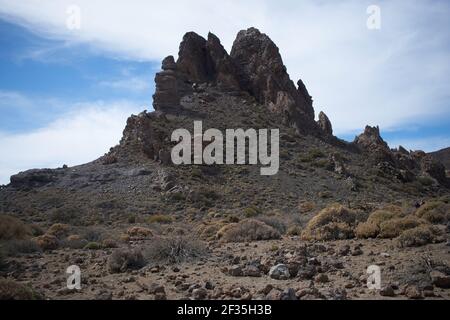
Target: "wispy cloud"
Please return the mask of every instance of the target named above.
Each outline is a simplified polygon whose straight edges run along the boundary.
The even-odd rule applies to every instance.
[[[225,47],[229,49],[236,34],[240,29],[255,26],[271,36],[279,46],[289,72],[294,80],[302,77],[314,98],[317,111],[324,110],[332,120],[336,133],[344,135],[361,129],[367,124],[376,124],[387,130],[409,126],[410,122],[426,117],[437,118],[450,117],[448,104],[450,88],[450,66],[448,62],[450,35],[446,30],[450,30],[450,4],[446,1],[378,1],[381,11],[381,30],[371,31],[366,28],[367,13],[366,9],[373,1],[291,1],[280,2],[271,0],[227,1],[219,4],[207,0],[152,2],[148,1],[114,2],[103,0],[80,0],[76,2],[81,10],[81,30],[70,30],[66,28],[66,8],[74,2],[70,0],[52,1],[16,1],[0,0],[0,14],[42,35],[72,43],[84,43],[115,56],[139,60],[159,60],[169,54],[177,54],[180,38],[187,31],[193,30],[204,35],[209,31],[216,33],[223,41]],[[103,86],[126,90],[144,90],[145,84],[138,79],[104,81]]]
[[[13,174],[32,168],[60,167],[64,164],[71,165],[76,165],[88,162],[96,159],[119,142],[126,120],[130,114],[142,111],[144,107],[129,101],[122,101],[108,102],[97,101],[80,103],[70,107],[73,111],[64,114],[43,128],[24,133],[12,134],[0,131],[0,149],[2,153],[0,160],[0,184],[9,182],[9,177]]]
[[[131,77],[133,78],[128,78],[116,80],[102,81],[98,84],[103,87],[119,90],[129,91],[138,93],[139,92],[150,91],[150,81],[151,81],[149,77]]]

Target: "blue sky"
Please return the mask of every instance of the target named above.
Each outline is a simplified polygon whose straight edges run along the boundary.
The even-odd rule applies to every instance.
[[[286,1],[282,3],[269,0],[230,1],[219,4],[204,0],[158,3],[136,0],[114,2],[103,0],[18,1],[0,0],[0,147],[3,151],[0,160],[0,183],[7,183],[11,174],[30,168],[57,167],[63,164],[74,165],[93,160],[118,143],[127,118],[130,114],[151,108],[155,72],[159,69],[161,59],[170,54],[176,55],[179,43],[184,33],[192,30],[204,35],[210,30],[220,37],[226,49],[230,50],[234,37],[239,30],[253,26],[268,34],[278,45],[292,80],[303,79],[315,101],[316,114],[322,110],[328,114],[339,137],[351,140],[364,129],[365,124],[379,125],[383,136],[393,148],[402,144],[405,148],[431,151],[450,146],[450,18],[450,3],[446,1],[376,1],[381,11],[381,30],[368,30],[366,8],[375,1]],[[68,8],[75,3],[80,10],[80,29],[67,29]]]

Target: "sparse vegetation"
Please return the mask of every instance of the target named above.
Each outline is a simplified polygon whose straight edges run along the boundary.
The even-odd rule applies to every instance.
[[[135,238],[147,238],[153,236],[153,234],[151,230],[147,228],[143,227],[141,227],[135,226],[137,227],[132,227],[127,230],[128,237],[129,236]]]
[[[85,238],[84,240],[80,235],[69,235],[64,241],[62,245],[65,247],[75,249],[80,249],[85,247],[88,242]]]
[[[409,217],[397,218],[382,222],[380,225],[380,231],[379,236],[383,238],[395,238],[402,234],[405,231],[416,227],[422,224],[422,221],[413,216]]]
[[[324,241],[342,239],[348,239],[354,237],[354,228],[356,221],[356,213],[343,206],[338,204],[334,204],[324,209],[311,219],[302,233],[302,238],[305,240],[313,240]]]
[[[50,250],[54,250],[58,248],[60,243],[60,242],[57,237],[48,234],[44,234],[44,235],[34,238],[34,239],[40,248],[45,251]]]
[[[297,225],[293,225],[295,226],[290,226],[287,230],[287,235],[292,236],[300,236],[302,232],[302,228],[299,226]]]
[[[255,241],[277,239],[281,237],[279,232],[277,230],[261,221],[252,219],[248,219],[234,224],[230,224],[222,228],[218,233],[218,237],[228,242],[236,242]]]
[[[397,217],[402,217],[402,210],[399,206],[390,205],[374,211],[370,214],[366,222],[359,223],[355,230],[355,235],[359,238],[375,238],[379,235],[381,230],[381,226],[384,222],[389,221]],[[389,231],[389,226],[385,224],[385,236]]]
[[[108,263],[108,268],[111,273],[122,273],[128,270],[137,270],[143,268],[145,265],[145,261],[143,256],[140,250],[136,249],[115,249],[109,258]]]
[[[243,210],[245,217],[250,218],[255,217],[260,214],[261,214],[261,212],[259,208],[252,206],[250,207],[248,207]]]
[[[67,224],[57,223],[55,224],[54,224],[47,230],[47,234],[50,235],[57,237],[59,239],[60,239],[68,235],[69,233],[70,228]]]
[[[38,300],[42,299],[42,296],[29,287],[28,287],[10,279],[0,279],[0,300]]]
[[[425,245],[429,243],[433,242],[434,238],[436,234],[436,230],[434,230],[432,226],[422,225],[415,228],[408,230],[404,232],[399,236],[398,241],[400,247],[416,247]]]
[[[316,206],[314,202],[310,201],[303,201],[299,203],[299,209],[300,213],[306,213],[310,212],[315,209]]]
[[[0,240],[9,240],[24,239],[31,236],[32,232],[31,228],[20,220],[14,217],[6,215],[0,215]]]
[[[10,240],[4,243],[3,246],[5,254],[9,256],[16,256],[19,254],[28,254],[37,252],[41,251],[41,249],[37,242],[32,239],[21,239],[17,240]]]
[[[145,247],[144,254],[147,261],[151,263],[158,262],[168,263],[172,264],[195,260],[206,255],[207,251],[206,247],[202,242],[189,237],[181,236],[175,236],[173,237],[168,237],[160,238]]]
[[[257,219],[272,227],[276,230],[281,234],[285,234],[287,228],[285,223],[282,218],[278,217],[265,216],[261,216]]]
[[[85,245],[84,249],[91,250],[98,250],[102,249],[102,245],[100,243],[96,242],[90,242]]]

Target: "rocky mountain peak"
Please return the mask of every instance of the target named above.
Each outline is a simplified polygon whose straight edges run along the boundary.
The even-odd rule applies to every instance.
[[[154,107],[156,111],[172,112],[180,109],[180,98],[192,91],[192,86],[204,83],[217,87],[224,92],[234,91],[247,93],[254,97],[259,103],[266,106],[269,110],[283,115],[287,123],[295,127],[300,133],[317,135],[321,133],[314,119],[313,101],[302,81],[298,80],[298,89],[290,78],[284,65],[278,48],[270,38],[255,28],[239,31],[230,54],[223,47],[218,37],[209,32],[207,39],[193,32],[186,33],[180,45],[177,62],[175,62],[172,56],[165,58],[162,64],[162,71],[155,76],[156,90],[154,97]]]
[[[382,149],[389,150],[389,148],[387,144],[382,138],[380,134],[380,130],[378,126],[370,127],[372,126],[366,126],[364,132],[356,138],[354,142],[359,146],[366,150],[375,149]]]

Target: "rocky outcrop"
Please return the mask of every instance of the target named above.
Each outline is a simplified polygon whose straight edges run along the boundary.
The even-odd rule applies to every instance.
[[[165,124],[166,120],[164,116],[154,113],[148,113],[145,111],[137,115],[133,115],[127,120],[127,124],[124,130],[122,139],[119,145],[126,151],[132,151],[134,150],[142,153],[149,158],[155,160],[160,160],[159,157],[169,146],[169,136],[165,129]]]
[[[333,134],[332,124],[327,116],[324,112],[320,112],[319,115],[318,125],[321,130],[325,136],[332,136]]]
[[[284,65],[278,48],[270,38],[255,28],[239,31],[231,52],[231,56],[239,71],[239,78],[241,87],[252,95],[260,102],[268,106],[270,110],[284,114],[288,122],[294,124],[301,133],[313,133],[317,132],[317,127],[314,121],[314,110],[312,104],[312,100],[303,84],[300,80],[298,90],[290,78]]]
[[[178,88],[177,66],[174,60],[173,56],[168,56],[163,60],[162,65],[162,71],[157,73],[155,77],[155,93],[153,96],[153,106],[156,111],[166,111],[171,110],[178,109],[180,105],[180,94]]]
[[[11,186],[18,189],[27,189],[31,188],[40,187],[49,184],[58,180],[60,176],[64,173],[65,169],[34,169],[32,170],[24,171],[10,177]]]
[[[200,84],[208,83],[219,88],[224,92],[233,91],[245,91],[251,95],[259,102],[265,105],[272,111],[283,115],[286,122],[294,126],[300,133],[320,135],[321,131],[314,119],[313,101],[302,81],[298,80],[298,89],[290,78],[284,65],[278,48],[269,37],[254,28],[240,31],[235,41],[230,56],[226,51],[216,36],[209,32],[207,40],[193,32],[186,33],[180,45],[177,62],[170,56],[165,59],[162,64],[162,71],[155,76],[156,90],[154,97],[154,109],[163,112],[180,111],[180,99]]]

